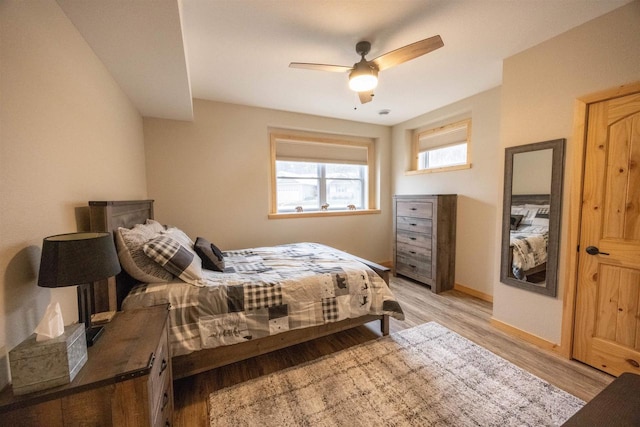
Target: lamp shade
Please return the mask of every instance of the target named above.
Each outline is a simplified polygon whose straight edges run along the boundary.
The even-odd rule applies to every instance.
[[[121,270],[113,239],[110,233],[95,233],[81,232],[49,236],[44,239],[38,281],[38,286],[51,288],[83,284],[105,279],[118,274]]]

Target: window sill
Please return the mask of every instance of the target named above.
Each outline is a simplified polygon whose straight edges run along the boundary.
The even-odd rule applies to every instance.
[[[362,210],[332,211],[318,211],[306,212],[284,213],[272,213],[268,215],[268,219],[279,219],[300,218],[321,217],[344,216],[378,214],[382,213],[380,209],[364,209]]]
[[[469,164],[453,166],[438,168],[428,169],[410,170],[405,172],[405,175],[413,175],[426,174],[442,172],[470,169],[473,166],[470,162]]]

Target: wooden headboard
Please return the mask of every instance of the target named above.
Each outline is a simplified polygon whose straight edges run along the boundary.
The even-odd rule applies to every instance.
[[[528,194],[520,195],[514,194],[511,196],[512,200],[512,206],[528,204],[537,205],[550,204],[550,194]]]
[[[114,233],[119,227],[130,228],[137,224],[143,223],[148,219],[154,219],[153,200],[131,200],[127,201],[89,201],[90,230],[94,232],[109,232]],[[95,306],[95,312],[119,310],[123,299],[137,282],[123,270],[117,276],[106,281],[107,285],[94,286]]]

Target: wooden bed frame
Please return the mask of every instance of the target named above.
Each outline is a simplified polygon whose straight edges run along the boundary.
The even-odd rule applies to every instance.
[[[308,328],[293,330],[233,345],[201,350],[193,353],[172,358],[172,366],[174,379],[182,378],[290,346],[366,324],[372,321],[380,321],[382,335],[389,335],[389,317],[385,315],[368,315],[359,318],[330,323]],[[114,232],[119,227],[130,228],[136,224],[144,223],[146,219],[154,219],[153,200],[134,200],[130,201],[89,201],[89,208],[91,232]],[[123,299],[137,282],[123,271],[109,282],[108,286],[98,287],[108,292],[108,296],[97,297],[98,300],[108,301],[109,310],[119,310]],[[388,283],[390,269],[375,263],[355,257],[370,267]]]
[[[512,206],[519,206],[527,204],[539,205],[542,204],[550,204],[550,194],[519,195],[515,195],[515,193],[512,197]],[[524,272],[525,276],[529,276],[547,270],[547,262],[536,266],[531,269]],[[513,250],[510,249],[509,254],[509,266],[513,265]],[[510,277],[514,278],[512,268],[510,268],[508,273]]]

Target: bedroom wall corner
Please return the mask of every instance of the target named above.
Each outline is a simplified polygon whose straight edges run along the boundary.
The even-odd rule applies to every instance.
[[[92,199],[146,198],[146,186],[142,118],[54,0],[0,2],[0,92],[2,96],[0,113],[0,272],[0,390],[9,382],[7,352],[31,334],[51,301],[60,301],[65,325],[77,321],[76,291],[74,287],[52,290],[38,287],[36,283],[39,267],[42,239],[48,235],[72,232],[82,225],[81,210]]]
[[[574,146],[572,142],[575,99],[592,93],[636,81],[640,75],[640,57],[637,53],[637,48],[640,44],[640,33],[637,26],[640,21],[640,1],[635,1],[505,60],[503,66],[502,109],[500,150],[502,158],[506,147],[560,138],[567,138],[566,147],[559,269],[558,278],[558,295],[555,299],[499,283],[499,270],[496,268],[493,318],[497,321],[541,338],[553,344],[560,344],[564,290],[568,257],[566,243],[569,220],[569,204],[573,171]],[[500,260],[498,247],[494,259]],[[501,204],[502,193],[498,196]],[[501,176],[500,189],[503,184]]]
[[[500,178],[496,171],[501,170],[503,158],[499,157],[499,141],[501,88],[497,87],[394,126],[392,130],[392,194],[458,194],[457,209],[456,256],[455,281],[459,288],[474,291],[489,300],[493,294],[493,282],[497,266],[493,257],[500,240],[496,220],[501,211],[499,182]],[[410,168],[411,138],[413,130],[445,125],[467,118],[472,118],[471,169],[427,174],[410,175],[404,174]]]

